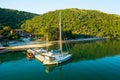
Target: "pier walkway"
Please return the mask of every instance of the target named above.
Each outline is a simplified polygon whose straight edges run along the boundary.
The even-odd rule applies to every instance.
[[[49,46],[53,44],[48,43],[47,46],[44,42],[44,44],[35,44],[25,45],[15,46],[5,47],[9,50],[7,51],[23,51],[29,48],[39,48]]]

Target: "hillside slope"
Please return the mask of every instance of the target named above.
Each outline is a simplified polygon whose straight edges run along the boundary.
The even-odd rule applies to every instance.
[[[0,8],[0,27],[8,26],[14,29],[15,28],[20,28],[21,24],[23,24],[25,20],[30,19],[37,15],[37,14],[30,13],[28,12],[20,11],[9,9]]]
[[[68,9],[52,11],[44,14],[40,16],[37,16],[31,19],[32,20],[28,20],[23,24],[22,24],[21,28],[25,29],[26,31],[35,33],[37,35],[41,35],[46,36],[46,32],[48,33],[49,39],[49,40],[53,40],[58,38],[59,28],[59,21],[60,17],[59,14],[61,11],[62,21],[63,32],[67,34],[65,35],[69,38],[84,37],[85,37],[93,36],[106,37],[113,38],[120,37],[120,16],[118,15],[113,14],[109,14],[102,12],[94,10],[82,10],[74,8],[70,9]]]

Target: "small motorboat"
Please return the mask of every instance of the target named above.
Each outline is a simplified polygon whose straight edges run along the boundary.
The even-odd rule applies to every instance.
[[[8,52],[8,49],[4,47],[0,47],[0,54],[4,54]]]
[[[33,54],[29,52],[28,54],[27,52],[27,57],[30,58],[34,58],[34,55]]]

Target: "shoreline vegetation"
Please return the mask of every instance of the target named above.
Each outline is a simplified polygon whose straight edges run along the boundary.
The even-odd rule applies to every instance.
[[[22,43],[18,43],[21,45],[15,45],[7,47],[6,47],[10,53],[10,51],[24,51],[29,48],[40,48],[50,46],[55,42],[60,42],[58,41],[49,41],[48,43],[41,41],[43,42],[36,42],[32,41],[34,42],[30,42],[24,43],[26,42]],[[68,40],[65,41],[70,42],[74,42],[81,41],[79,42],[88,41],[93,41],[100,40],[104,40],[107,38],[84,38],[80,39]],[[65,42],[64,40],[63,42]]]
[[[59,25],[59,15],[61,11],[62,31],[64,38],[71,39],[82,38],[97,37],[104,37],[113,39],[114,38],[119,38],[120,36],[120,27],[119,29],[120,23],[120,16],[112,14],[108,14],[100,11],[94,10],[88,10],[73,8],[69,8],[71,9],[64,9],[52,11],[46,13],[38,16],[36,16],[30,20],[26,20],[21,26],[21,29],[34,33],[36,35],[45,37],[48,36],[48,38],[50,41],[53,40],[58,40],[59,30],[58,23]],[[47,35],[46,33],[47,31]]]
[[[49,41],[54,40],[58,40],[58,36],[59,34],[58,30],[59,18],[60,17],[59,14],[61,12],[62,27],[63,31],[63,36],[64,36],[68,39],[74,39],[82,37],[83,38],[92,37],[97,36],[95,37],[100,37],[115,38],[119,38],[120,36],[120,27],[119,29],[120,23],[120,16],[118,15],[105,13],[97,10],[90,10],[74,8],[63,9],[47,12],[44,14],[37,14],[31,13],[15,10],[10,9],[0,8],[0,13],[1,18],[0,23],[0,40],[4,41],[11,40],[16,40],[20,39],[21,36],[26,37],[31,37],[31,35],[34,37],[39,38],[48,36]],[[25,36],[28,35],[29,33],[29,36]],[[47,35],[46,33],[47,31]],[[24,36],[23,34],[24,32]]]

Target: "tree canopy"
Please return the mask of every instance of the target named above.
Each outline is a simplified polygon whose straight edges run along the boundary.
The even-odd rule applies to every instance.
[[[49,37],[50,35],[52,39],[56,39],[57,35],[58,37],[59,23],[59,18],[60,18],[59,14],[61,11],[62,20],[62,24],[63,32],[66,33],[70,33],[66,36],[70,38],[82,37],[89,36],[106,37],[113,38],[120,37],[120,16],[118,15],[105,13],[100,11],[94,10],[84,10],[73,8],[72,9],[68,9],[52,11],[35,17],[30,20],[26,20],[24,24],[21,25],[21,28],[29,32],[32,32],[37,35],[41,35],[45,36],[47,32]]]
[[[11,28],[15,29],[16,28],[20,28],[21,24],[23,24],[25,20],[30,19],[37,15],[38,14],[28,13],[30,12],[19,11],[11,9],[8,9],[0,8],[0,29],[5,26],[9,26]]]
[[[49,40],[54,40],[58,39],[59,33],[59,22],[60,18],[59,14],[61,11],[62,21],[62,25],[63,33],[65,33],[67,37],[67,38],[72,39],[70,38],[91,37],[95,36],[100,37],[116,38],[120,37],[120,16],[118,15],[105,13],[100,11],[94,10],[86,10],[74,8],[61,10],[51,11],[47,13],[40,15],[35,14],[27,12],[19,11],[10,9],[6,9],[0,8],[0,30],[5,28],[2,27],[8,26],[12,29],[19,28],[21,28],[29,32],[31,32],[37,35],[43,36],[46,37],[46,34],[49,38]],[[4,31],[0,31],[1,34]]]

